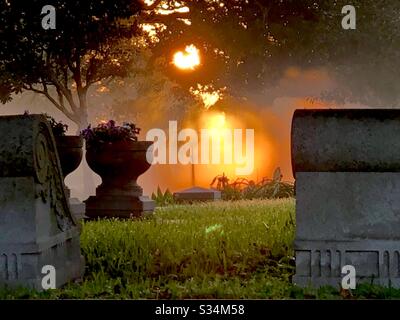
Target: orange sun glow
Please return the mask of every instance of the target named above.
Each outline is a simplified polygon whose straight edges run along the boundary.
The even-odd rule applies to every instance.
[[[197,89],[196,87],[192,87],[189,89],[191,94],[197,99],[200,100],[205,108],[208,109],[215,105],[215,104],[223,98],[223,92],[226,88],[217,89],[219,90],[214,89],[212,85],[205,85],[197,84]]]
[[[198,49],[192,44],[193,45],[186,46],[184,51],[179,51],[174,54],[173,59],[173,63],[177,68],[185,70],[193,70],[198,66],[200,65],[200,54]]]

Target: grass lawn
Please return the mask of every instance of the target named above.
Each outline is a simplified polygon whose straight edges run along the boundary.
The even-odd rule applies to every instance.
[[[158,208],[151,218],[139,221],[119,221],[115,220],[88,222],[83,224],[81,239],[82,252],[86,260],[86,272],[82,282],[70,284],[61,289],[40,293],[26,289],[0,290],[0,298],[62,298],[83,299],[87,298],[118,299],[191,299],[200,298],[247,299],[327,298],[333,299],[346,297],[333,288],[311,289],[301,289],[291,284],[291,278],[294,272],[294,264],[292,243],[294,238],[295,222],[295,202],[292,198],[283,200],[246,200],[233,202],[225,201],[192,205],[180,205]],[[400,290],[380,288],[362,284],[352,293],[354,298],[400,298]]]

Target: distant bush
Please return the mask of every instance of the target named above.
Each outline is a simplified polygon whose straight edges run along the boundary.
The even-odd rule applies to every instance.
[[[282,181],[282,175],[279,167],[274,172],[272,179],[264,178],[258,182],[244,178],[238,178],[231,183],[229,178],[223,174],[215,177],[211,182],[210,186],[219,190],[222,192],[222,198],[225,200],[259,199],[273,199],[294,197],[294,183]]]

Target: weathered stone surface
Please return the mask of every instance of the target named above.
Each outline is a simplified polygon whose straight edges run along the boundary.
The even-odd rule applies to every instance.
[[[56,268],[56,284],[59,288],[68,281],[81,277],[83,272],[83,260],[80,253],[79,232],[76,222],[70,212],[64,188],[60,162],[51,130],[45,118],[40,115],[8,116],[0,117],[0,187],[0,285],[32,287],[42,291],[42,266],[51,265]]]
[[[177,192],[174,193],[174,198],[178,201],[186,202],[199,201],[211,201],[220,200],[221,198],[221,192],[217,190],[198,187],[194,187],[187,189]]]
[[[335,109],[333,110],[296,110],[292,124],[292,159],[293,173],[301,172],[400,172],[400,110],[390,109]]]
[[[366,281],[378,284],[400,287],[400,196],[400,110],[298,110],[294,115],[292,127],[292,162],[296,183],[296,237],[295,241],[296,267],[295,283],[303,286],[312,285],[317,286],[328,285],[339,286],[342,278],[341,267],[349,264],[355,266],[358,282]]]

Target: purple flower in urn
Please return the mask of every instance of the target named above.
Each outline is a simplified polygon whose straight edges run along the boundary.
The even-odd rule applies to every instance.
[[[138,140],[137,136],[140,132],[140,128],[136,127],[136,125],[132,123],[124,123],[120,126],[116,124],[115,120],[110,120],[107,122],[102,122],[95,127],[92,128],[90,124],[86,129],[81,131],[81,134],[86,141],[87,147],[100,147],[102,144],[115,142],[118,141],[136,141]]]

